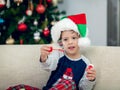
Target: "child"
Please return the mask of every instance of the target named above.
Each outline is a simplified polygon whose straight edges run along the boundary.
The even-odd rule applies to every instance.
[[[96,72],[94,68],[87,69],[90,63],[88,59],[82,55],[81,56],[80,50],[83,46],[86,47],[86,45],[90,45],[90,41],[87,36],[88,30],[87,32],[86,25],[86,17],[84,13],[83,14],[73,15],[69,16],[65,18],[64,18],[58,22],[52,27],[51,32],[52,37],[53,41],[53,42],[57,44],[58,41],[61,40],[62,46],[64,51],[54,50],[51,53],[51,47],[49,46],[42,46],[41,49],[40,61],[44,68],[50,70],[51,72],[52,70],[51,75],[45,87],[43,87],[43,90],[48,90],[62,77],[66,70],[66,69],[70,68],[72,69],[73,77],[74,82],[75,80],[76,88],[78,90],[91,90],[95,84],[96,78]],[[68,90],[67,88],[66,90]]]

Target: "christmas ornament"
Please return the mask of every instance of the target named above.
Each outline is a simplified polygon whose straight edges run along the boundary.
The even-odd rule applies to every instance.
[[[35,19],[33,24],[36,26],[38,25],[38,21]]]
[[[58,4],[58,0],[52,0],[53,6],[57,6]]]
[[[45,9],[44,5],[40,4],[38,6],[37,4],[36,10],[38,14],[43,14],[45,11]]]
[[[52,3],[52,0],[47,0],[48,3]]]
[[[6,5],[7,8],[10,8],[10,0],[7,0]]]
[[[48,28],[45,28],[43,31],[44,36],[47,36],[45,37],[49,36],[50,32]]]
[[[23,39],[20,39],[20,44],[23,44],[24,43]]]
[[[94,68],[94,65],[93,64],[89,64],[88,67],[88,69],[90,69]]]
[[[48,52],[52,52],[53,51],[53,47],[50,47]]]
[[[89,64],[87,67],[86,71],[87,69],[87,71],[93,69],[94,67],[94,65],[93,64]],[[86,77],[88,78],[87,74]]]
[[[23,18],[18,22],[18,26],[17,27],[18,31],[22,31],[22,32],[27,30],[27,25],[24,23],[26,18],[24,15]]]
[[[53,21],[52,20],[51,25],[56,25],[54,24],[58,21]]]
[[[49,48],[48,52],[52,52],[53,50],[57,50],[63,52],[65,51],[62,49],[54,49],[53,47],[49,47],[50,49]]]
[[[13,44],[15,41],[12,37],[11,35],[6,41],[6,44]]]
[[[4,23],[5,22],[4,19],[0,18],[0,24]]]
[[[17,27],[19,31],[23,31],[22,32],[27,30],[27,25],[25,23],[21,23],[17,25],[19,26]]]
[[[34,35],[34,39],[37,43],[40,39],[40,33],[39,32],[35,32]]]
[[[15,4],[16,2],[18,7],[23,1],[24,0],[22,0],[14,0]]]
[[[26,11],[26,15],[31,16],[33,12],[34,7],[33,4],[32,0],[28,0],[28,9]]]
[[[28,10],[29,8],[32,12],[34,8],[33,1],[32,0],[28,0]]]
[[[5,1],[4,0],[0,0],[0,8],[3,8],[5,5]]]
[[[33,10],[27,9],[26,11],[26,15],[31,16],[33,12],[31,11]]]

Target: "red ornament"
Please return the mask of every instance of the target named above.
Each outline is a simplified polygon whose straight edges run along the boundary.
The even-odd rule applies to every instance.
[[[27,27],[27,25],[23,23],[18,24],[18,27],[17,27],[19,31],[23,31],[21,32],[26,31]]]
[[[47,0],[48,3],[52,3],[52,0]]]
[[[90,69],[94,68],[93,64],[90,64],[88,67],[88,69]]]
[[[43,32],[44,36],[48,37],[47,36],[51,33],[50,32],[48,28],[45,28]]]
[[[53,48],[51,46],[48,52],[52,52]]]
[[[20,44],[23,44],[23,39],[20,39]]]
[[[45,12],[45,8],[42,4],[38,4],[40,5],[37,5],[36,10],[38,14],[43,14]]]
[[[3,8],[5,5],[5,0],[0,0],[0,8]]]
[[[0,8],[3,8],[5,5],[4,4],[0,4]]]

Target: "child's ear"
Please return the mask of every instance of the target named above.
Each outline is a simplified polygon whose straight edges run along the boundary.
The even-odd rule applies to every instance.
[[[80,34],[78,34],[79,38],[81,37]]]
[[[62,48],[63,44],[61,40],[60,39],[58,42],[59,46],[61,46]]]

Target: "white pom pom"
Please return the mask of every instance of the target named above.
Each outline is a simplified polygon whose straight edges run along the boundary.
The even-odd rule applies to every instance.
[[[89,38],[87,37],[83,37],[85,38],[79,38],[78,45],[81,47],[85,47],[90,46],[91,42]]]

